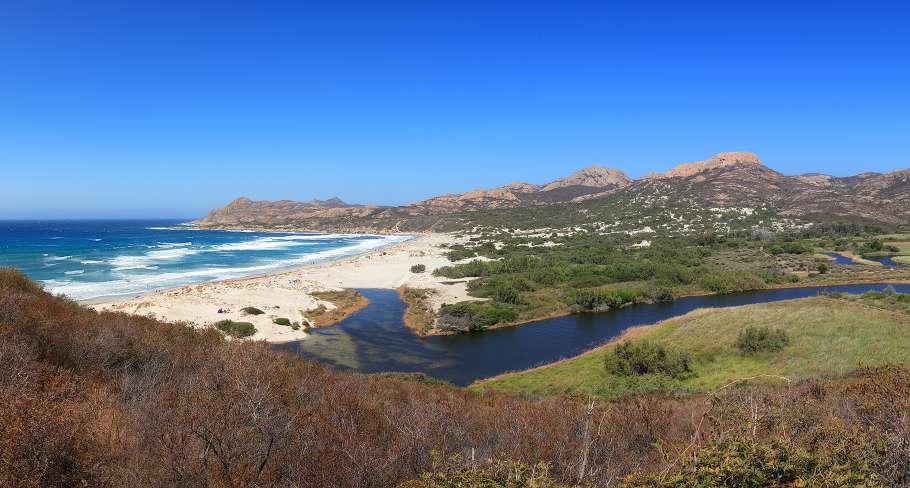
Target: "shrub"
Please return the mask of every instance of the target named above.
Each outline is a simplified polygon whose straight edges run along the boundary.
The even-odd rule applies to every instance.
[[[771,487],[824,486],[885,487],[869,466],[849,456],[825,454],[800,448],[780,439],[759,443],[751,439],[737,439],[709,445],[698,450],[695,455],[687,457],[683,466],[678,467],[676,472],[668,476],[666,472],[659,475],[635,475],[626,479],[622,486],[629,488],[661,488],[697,486],[702,487]]]
[[[613,308],[617,308],[629,303],[635,303],[645,300],[649,298],[647,289],[631,288],[612,289],[610,288],[584,288],[580,289],[571,289],[566,294],[566,302],[581,311],[604,311]]]
[[[660,374],[676,379],[684,379],[692,375],[689,354],[681,351],[669,350],[661,345],[644,341],[638,342],[626,341],[616,346],[611,353],[605,356],[605,367],[609,373],[622,376]]]
[[[829,268],[828,264],[822,262],[817,265],[817,269],[820,274],[825,274],[828,272]]]
[[[498,302],[517,305],[522,302],[520,293],[515,287],[507,285],[496,287],[493,297]]]
[[[256,333],[256,329],[252,323],[246,322],[237,322],[229,320],[223,320],[215,323],[214,326],[219,330],[232,337],[239,338],[248,337]]]
[[[295,322],[290,325],[291,329],[295,331],[299,330],[301,326],[300,325],[298,322]]]
[[[766,284],[762,278],[754,273],[749,271],[734,271],[736,272],[722,273],[712,272],[706,273],[700,278],[699,282],[702,287],[707,290],[719,293],[727,293],[760,289],[764,288]]]
[[[778,329],[773,329],[767,326],[759,327],[748,327],[740,332],[735,345],[740,352],[746,355],[755,354],[761,352],[776,352],[781,350],[790,343],[789,338],[785,331]]]
[[[261,310],[255,307],[249,306],[241,309],[242,312],[249,315],[261,315],[265,313]]]
[[[772,254],[804,254],[812,251],[812,246],[806,243],[788,242],[780,242],[772,244],[768,247],[768,251]]]
[[[426,266],[423,264],[416,264],[410,267],[410,272],[413,273],[422,273],[426,271]]]
[[[481,463],[465,466],[465,462],[456,458],[445,463],[450,465],[431,473],[424,473],[419,480],[413,480],[401,484],[398,488],[454,488],[458,487],[521,488],[568,488],[569,485],[559,484],[550,477],[548,464],[542,463],[533,466],[511,461],[486,460]]]
[[[440,308],[439,317],[440,327],[458,330],[478,331],[499,323],[514,321],[517,317],[517,313],[512,305],[500,303],[489,303],[464,302],[456,304],[444,305]]]
[[[287,326],[291,326],[292,325],[289,319],[285,318],[277,318],[273,320],[273,323],[277,325]]]

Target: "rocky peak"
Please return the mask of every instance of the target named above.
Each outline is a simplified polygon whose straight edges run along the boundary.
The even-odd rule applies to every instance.
[[[308,203],[312,205],[317,206],[331,208],[338,208],[352,206],[337,197],[333,197],[326,200],[313,199]]]
[[[649,179],[660,178],[689,177],[708,170],[738,166],[764,166],[756,154],[748,152],[723,152],[715,155],[707,160],[682,164],[663,174],[650,174],[645,177]]]
[[[229,203],[226,207],[243,207],[251,205],[254,202],[250,198],[246,197],[239,197]]]
[[[512,192],[517,192],[521,193],[534,192],[539,191],[541,187],[538,185],[533,184],[524,182],[514,182],[500,187],[500,189]]]
[[[818,173],[809,173],[805,174],[799,175],[794,178],[805,183],[817,186],[828,186],[832,184],[833,177],[829,175]]]
[[[598,188],[612,187],[614,186],[621,187],[627,185],[632,181],[623,171],[595,164],[591,166],[575,172],[565,178],[556,180],[544,186],[541,190],[546,191],[571,186],[578,186]]]

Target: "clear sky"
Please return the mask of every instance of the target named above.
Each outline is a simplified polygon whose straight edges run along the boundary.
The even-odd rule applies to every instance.
[[[757,152],[768,165],[786,173],[821,172],[839,175],[910,167],[910,9],[905,2],[764,1],[431,2],[252,2],[0,0],[0,218],[133,217],[192,217],[243,195],[256,199],[306,199],[336,196],[357,203],[401,204],[437,194],[517,181],[544,182],[593,163],[619,167],[634,177],[731,149]]]

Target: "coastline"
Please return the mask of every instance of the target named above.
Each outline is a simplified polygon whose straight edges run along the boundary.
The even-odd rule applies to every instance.
[[[432,330],[428,323],[442,304],[478,299],[467,294],[467,284],[470,279],[457,281],[431,275],[436,268],[453,264],[445,256],[446,249],[440,246],[461,242],[454,234],[434,233],[413,233],[412,238],[355,254],[244,277],[186,285],[129,296],[101,297],[80,301],[84,305],[100,310],[109,310],[141,315],[151,315],[163,320],[184,322],[201,328],[220,320],[251,321],[258,331],[251,339],[277,343],[306,339],[306,326],[316,326],[307,312],[321,307],[330,312],[335,311],[335,303],[315,295],[319,293],[361,288],[396,289],[400,296],[408,289],[426,293],[409,304],[409,311],[416,303],[422,315],[417,321],[412,313],[406,312],[404,321],[418,336],[449,335],[457,332]],[[779,289],[883,282],[910,283],[910,274],[890,269],[883,277],[878,270],[867,275],[778,284],[764,289]],[[558,310],[539,317],[493,325],[489,329],[521,326],[571,314],[568,310]],[[249,306],[260,308],[267,313],[257,317],[243,315],[236,311]],[[352,313],[330,313],[331,320],[318,326],[325,327],[350,317]],[[302,326],[298,330],[274,324],[273,319],[285,318]],[[427,269],[421,273],[411,273],[410,267],[422,263]],[[714,294],[710,292],[689,292],[673,298]],[[266,232],[292,232],[300,229],[261,229]]]
[[[411,234],[411,239],[352,255],[259,275],[180,286],[137,295],[89,299],[79,303],[100,311],[123,312],[138,315],[150,315],[162,320],[185,323],[202,328],[221,320],[252,322],[258,331],[249,339],[278,343],[300,340],[308,337],[304,326],[308,321],[306,312],[321,306],[330,311],[336,309],[335,304],[315,296],[321,292],[337,292],[345,289],[370,288],[394,289],[403,286],[434,289],[434,304],[451,303],[467,299],[466,284],[443,284],[448,279],[431,276],[434,269],[451,264],[444,254],[447,250],[439,246],[455,243],[458,239],[449,233]],[[302,324],[299,330],[272,323],[278,317]],[[247,315],[240,310],[245,307],[257,307],[265,313],[259,315]],[[409,269],[416,264],[425,264],[426,272],[413,274]],[[335,314],[339,321],[350,314]]]

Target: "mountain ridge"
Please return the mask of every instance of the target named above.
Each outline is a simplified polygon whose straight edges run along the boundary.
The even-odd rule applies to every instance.
[[[475,214],[486,214],[547,205],[571,205],[608,198],[648,202],[671,195],[693,201],[692,205],[708,208],[712,206],[754,207],[771,208],[781,216],[818,221],[840,220],[872,223],[898,227],[906,226],[910,220],[910,168],[887,173],[866,172],[851,176],[839,177],[818,173],[787,175],[766,166],[756,154],[748,152],[720,152],[705,160],[680,164],[663,173],[652,173],[637,179],[630,178],[622,170],[594,165],[576,171],[566,177],[542,184],[515,182],[498,187],[442,195],[400,206],[366,205],[351,205],[337,198],[300,202],[291,200],[254,201],[242,196],[194,223],[201,227],[253,227],[340,231],[400,232],[405,231],[430,231],[457,226],[456,222],[471,221]]]

